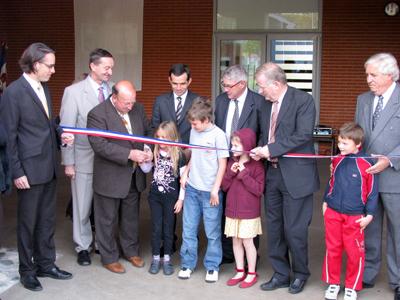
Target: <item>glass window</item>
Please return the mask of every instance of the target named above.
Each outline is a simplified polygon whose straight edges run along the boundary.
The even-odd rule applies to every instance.
[[[267,29],[282,30],[319,30],[319,0],[281,0],[277,1],[255,0],[217,0],[217,30],[263,30]]]

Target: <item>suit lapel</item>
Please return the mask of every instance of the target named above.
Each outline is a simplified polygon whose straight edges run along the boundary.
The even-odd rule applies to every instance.
[[[129,133],[124,124],[122,120],[122,118],[118,113],[116,109],[111,102],[112,101],[108,101],[105,103],[106,107],[106,111],[107,117],[106,115],[106,120],[109,120],[110,124],[109,129],[110,130],[127,134],[129,134]]]
[[[293,91],[291,87],[288,87],[288,88],[284,97],[281,104],[278,115],[276,127],[275,132],[276,132],[282,119],[283,119],[291,104],[291,101],[293,101]]]
[[[88,77],[91,75],[87,75],[89,76],[85,79],[84,86],[84,90],[83,90],[85,102],[86,100],[90,106],[90,107],[94,107],[99,104],[99,101],[97,96],[93,88],[92,87]]]
[[[238,129],[242,128],[252,111],[254,104],[253,98],[250,94],[250,91],[248,91],[247,94],[240,117],[238,123]]]
[[[193,96],[189,90],[188,92],[185,100],[184,107],[183,105],[181,116],[182,116],[177,124],[178,125],[179,125],[183,122],[186,117],[186,114],[190,107],[191,107],[193,100]],[[175,120],[176,118],[176,114],[174,109]],[[173,102],[173,106],[175,109],[175,106]]]
[[[27,91],[28,93],[31,97],[33,101],[40,109],[46,118],[46,119],[50,119],[48,117],[41,101],[29,83],[22,75],[21,80],[22,78],[22,84]],[[48,91],[47,87],[44,89],[48,105],[49,111],[50,116],[51,116],[50,111],[51,113],[51,105],[49,105],[49,101],[47,97],[50,97]]]
[[[174,96],[172,92],[171,92],[167,101],[167,108],[170,115],[171,120],[174,120],[176,123],[176,114],[175,109]]]
[[[221,110],[223,114],[222,124],[222,128],[220,128],[224,131],[226,130],[226,126],[227,116],[229,108],[230,101],[232,101],[228,98],[227,94],[225,94],[221,105]]]
[[[399,113],[400,107],[400,88],[397,84],[396,87],[392,94],[392,95],[385,107],[381,113],[381,115],[377,122],[375,129],[372,132],[370,143],[370,146],[374,141],[381,133],[385,128],[390,119],[394,116],[392,115]],[[372,124],[372,113],[370,115],[371,121]],[[373,97],[371,102],[373,103]],[[372,108],[371,107],[371,112],[372,112]]]

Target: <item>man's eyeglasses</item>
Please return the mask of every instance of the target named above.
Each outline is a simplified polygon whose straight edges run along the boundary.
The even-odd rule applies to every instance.
[[[220,83],[222,89],[231,89],[237,85],[243,81],[238,81],[238,82],[232,85],[225,84],[223,81]]]
[[[38,62],[44,65],[48,68],[51,69],[55,67],[55,65],[53,64],[49,64],[42,62]]]

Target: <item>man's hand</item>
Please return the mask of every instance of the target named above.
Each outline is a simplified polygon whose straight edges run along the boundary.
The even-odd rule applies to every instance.
[[[378,157],[378,161],[371,167],[366,170],[367,173],[373,174],[377,174],[381,172],[390,166],[390,162],[388,158],[386,156],[371,154],[372,157]]]
[[[62,133],[61,136],[62,145],[72,146],[74,142],[74,135],[70,133]]]
[[[135,149],[131,149],[128,158],[129,159],[138,163],[142,163],[150,158],[152,158],[152,154],[147,153],[144,151],[139,150]]]
[[[262,147],[257,147],[251,150],[250,155],[254,160],[259,160],[262,158],[268,159],[270,157],[269,148],[268,150],[268,145],[266,145]]]
[[[211,191],[210,196],[210,205],[213,206],[218,206],[219,202],[219,198],[218,191]]]
[[[75,179],[75,169],[74,165],[66,165],[65,168],[65,175],[70,178],[73,179]]]
[[[24,174],[24,176],[18,178],[14,180],[14,183],[18,190],[19,189],[30,189],[30,186],[27,178]]]

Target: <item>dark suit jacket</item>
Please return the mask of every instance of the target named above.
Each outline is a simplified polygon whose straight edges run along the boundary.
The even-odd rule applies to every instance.
[[[182,142],[189,143],[190,133],[191,127],[190,123],[186,120],[186,115],[194,100],[198,95],[194,93],[189,90],[182,110],[182,116],[178,124],[176,121],[176,116],[173,92],[166,93],[157,97],[153,106],[152,117],[152,126],[154,129],[158,127],[161,122],[168,121],[173,121],[176,123]]]
[[[282,103],[279,111],[275,133],[275,142],[270,144],[268,147],[272,157],[278,157],[278,160],[285,184],[291,197],[296,198],[304,197],[311,194],[319,189],[319,177],[315,159],[297,158],[285,158],[281,156],[287,153],[298,153],[315,154],[315,151],[312,137],[316,114],[315,104],[312,96],[307,93],[289,86]],[[269,127],[272,103],[268,101],[262,118],[261,135],[259,145],[263,146],[268,144]]]
[[[47,116],[43,106],[40,100],[26,79],[22,76],[17,80],[12,82],[3,94],[0,108],[1,116],[9,136],[8,150],[10,157],[10,166],[13,179],[26,175],[30,184],[32,185],[50,182],[56,175],[56,169],[58,164],[57,153],[59,139],[59,135],[62,131],[55,123],[52,113],[52,108],[51,99],[47,85],[44,82],[43,86],[48,104],[50,119]]]
[[[9,167],[9,163],[7,150],[8,136],[6,131],[1,121],[0,122],[0,193],[6,192],[7,191],[11,189],[11,176]]]
[[[143,143],[138,143],[122,140],[101,138],[101,137],[89,136],[89,141],[95,153],[93,171],[93,188],[96,193],[107,197],[116,198],[125,198],[130,190],[132,179],[133,162],[127,158],[131,149],[136,149],[143,150]],[[111,101],[105,101],[95,107],[88,113],[87,122],[87,128],[91,128],[124,133],[128,134],[127,130]],[[151,135],[151,130],[142,104],[136,102],[129,114],[131,124],[134,135]],[[137,191],[141,192],[146,188],[145,175],[138,166],[134,174]]]
[[[257,137],[259,136],[259,123],[260,111],[262,111],[266,101],[264,97],[254,92],[249,89],[246,97],[242,111],[240,115],[237,129],[247,128],[251,128],[255,132]],[[218,96],[215,101],[215,109],[214,113],[215,117],[215,124],[225,132],[226,128],[226,121],[230,100],[225,92]]]

